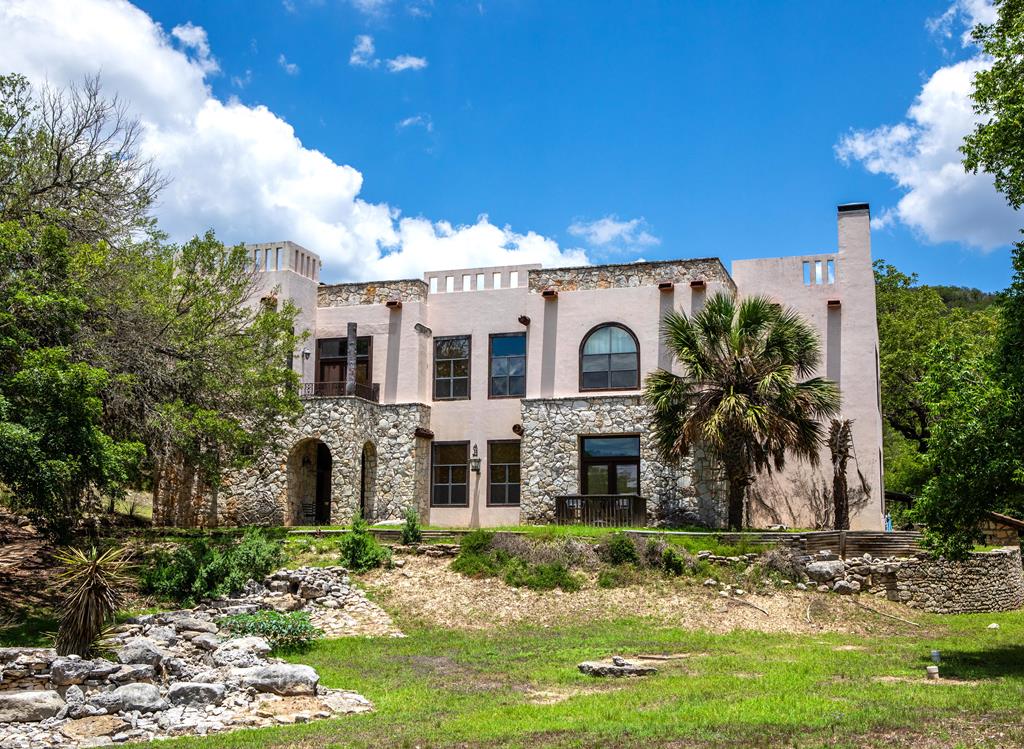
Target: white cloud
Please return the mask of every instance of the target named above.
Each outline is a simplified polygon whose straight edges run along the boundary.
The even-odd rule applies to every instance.
[[[356,35],[354,46],[349,59],[349,64],[353,66],[364,67],[375,67],[379,65],[379,61],[375,56],[375,46],[372,36],[368,35]]]
[[[389,72],[395,73],[407,70],[419,70],[427,67],[428,63],[426,58],[407,55],[400,55],[395,58],[389,59],[386,62]]]
[[[408,117],[396,123],[396,129],[401,130],[413,127],[421,127],[428,132],[433,132],[433,125],[432,118],[428,115],[417,115]]]
[[[297,64],[289,62],[284,53],[280,53],[278,59],[278,63],[287,75],[293,76],[298,74],[301,70]]]
[[[574,221],[568,228],[569,234],[582,238],[591,245],[601,248],[614,248],[626,249],[660,244],[660,239],[652,235],[647,229],[647,222],[642,218],[619,220],[615,214],[591,221]]]
[[[244,88],[250,84],[252,80],[252,69],[246,69],[243,76],[236,75],[231,77],[231,81],[232,85],[238,88]]]
[[[550,238],[493,225],[485,214],[465,227],[421,217],[402,217],[397,207],[361,200],[362,172],[303,145],[291,125],[266,107],[221,100],[212,95],[202,61],[175,48],[171,37],[144,12],[122,0],[10,0],[0,1],[0,28],[4,28],[4,44],[0,46],[0,70],[22,72],[35,83],[66,84],[101,70],[106,92],[118,92],[139,116],[144,129],[141,149],[172,179],[156,209],[161,227],[179,242],[212,227],[225,242],[293,240],[320,254],[325,263],[325,280],[419,276],[426,269],[511,263],[580,264],[588,260],[582,250],[563,250]]]
[[[957,0],[940,15],[926,20],[925,25],[929,31],[944,40],[952,39],[956,30],[960,30],[960,44],[965,47],[971,44],[971,31],[977,24],[990,24],[996,21],[997,11],[990,0]]]
[[[373,18],[380,17],[386,13],[390,4],[390,0],[351,0],[351,5],[357,10],[367,16]]]
[[[870,173],[885,175],[892,179],[902,194],[895,206],[883,207],[873,225],[881,228],[900,222],[931,243],[959,242],[984,250],[991,250],[1017,239],[1021,217],[1007,205],[1003,196],[994,190],[992,177],[984,173],[970,174],[964,171],[959,150],[964,138],[979,120],[969,98],[974,74],[991,64],[979,52],[972,57],[940,68],[929,78],[909,109],[905,121],[868,130],[854,130],[841,138],[835,149],[838,158],[845,163],[860,162]],[[950,8],[954,19],[962,18],[968,23],[989,19],[983,3],[962,2]]]
[[[185,48],[193,50],[196,56],[196,61],[204,73],[214,73],[219,71],[219,63],[212,57],[205,29],[188,22],[184,24],[176,26],[172,29],[171,33]]]

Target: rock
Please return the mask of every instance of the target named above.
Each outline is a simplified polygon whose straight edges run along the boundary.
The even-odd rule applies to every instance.
[[[171,685],[167,697],[173,705],[219,705],[225,697],[226,688],[223,684],[213,683],[182,682]]]
[[[57,657],[51,664],[50,678],[53,685],[64,686],[79,684],[85,681],[94,668],[93,662],[89,660],[84,660],[76,656],[69,657]]]
[[[1000,624],[993,622],[988,625],[987,628],[988,629],[992,630],[996,630],[1000,628]]]
[[[56,691],[48,690],[35,690],[33,691],[0,691],[0,723],[38,722],[55,716],[65,707],[65,702]]]
[[[117,659],[123,664],[147,664],[153,666],[159,665],[164,655],[152,640],[143,637],[135,637],[128,640],[122,648],[117,651]]]
[[[728,590],[720,590],[718,594],[719,596],[724,598],[728,598],[730,594]]]
[[[274,610],[280,613],[286,613],[299,610],[303,607],[304,603],[302,599],[289,593],[281,595],[269,596],[262,600]]]
[[[717,585],[717,581],[711,578],[707,578],[709,579],[704,580],[703,585],[706,587],[713,587]]]
[[[174,645],[178,639],[178,634],[172,626],[159,626],[150,628],[146,635],[150,639],[156,642],[168,645]]]
[[[230,666],[238,668],[244,668],[256,666],[263,661],[263,656],[267,655],[271,649],[265,639],[258,637],[242,637],[233,640],[229,640],[221,645],[213,652],[212,657],[215,664],[221,666]]]
[[[829,592],[830,588],[825,584],[821,584],[816,587],[818,592],[824,593]]]
[[[98,716],[86,717],[70,721],[61,726],[61,732],[70,739],[78,741],[106,736],[120,731],[127,727],[127,723],[120,717],[111,715],[100,715]]]
[[[621,664],[611,663],[604,661],[586,661],[578,664],[578,669],[585,674],[597,677],[608,677],[645,676],[657,673],[657,669],[650,666],[643,666],[627,662]]]
[[[136,682],[147,682],[152,681],[155,677],[155,669],[152,665],[142,664],[129,664],[123,666],[117,671],[108,677],[109,681],[115,684],[126,684]]]
[[[859,583],[853,582],[849,582],[845,580],[837,580],[832,588],[832,592],[844,595],[851,595],[859,590]]]
[[[798,583],[794,586],[796,590],[806,591],[808,586],[801,582],[799,583]]]
[[[192,665],[182,658],[176,657],[170,657],[164,659],[163,666],[164,672],[169,680],[182,681],[188,681],[195,669]]]
[[[268,692],[284,696],[315,694],[319,678],[315,670],[311,666],[294,664],[274,664],[268,666],[246,669],[239,675],[244,686],[252,688],[260,692]]]
[[[806,572],[809,577],[813,580],[820,583],[827,583],[844,574],[845,564],[840,560],[822,560],[813,562],[807,565]]]
[[[319,696],[320,701],[327,707],[336,714],[346,714],[366,712],[372,710],[372,703],[360,694],[352,692],[326,689],[320,687],[317,692],[325,692]]]
[[[220,638],[216,635],[208,633],[203,633],[194,638],[190,639],[192,644],[203,650],[214,652],[221,644]]]
[[[211,622],[195,618],[188,617],[175,620],[173,623],[174,627],[180,632],[184,632],[189,631],[207,633],[216,633],[218,629],[217,625]]]
[[[102,681],[123,668],[121,664],[112,662],[103,658],[98,658],[92,661],[93,667],[88,676],[88,679]]]
[[[85,701],[85,696],[83,691],[78,685],[73,685],[68,687],[64,694],[64,698],[67,705],[71,706],[83,704]]]
[[[155,712],[168,709],[168,702],[161,697],[158,687],[152,684],[140,683],[131,683],[119,687],[109,692],[103,692],[92,696],[89,701],[94,706],[103,708],[110,712],[128,712],[136,710],[140,712]]]

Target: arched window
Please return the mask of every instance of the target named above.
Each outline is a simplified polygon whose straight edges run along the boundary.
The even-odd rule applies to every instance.
[[[639,347],[635,335],[627,328],[618,324],[609,323],[598,326],[590,331],[584,339],[580,351],[580,390],[638,389],[639,385]]]

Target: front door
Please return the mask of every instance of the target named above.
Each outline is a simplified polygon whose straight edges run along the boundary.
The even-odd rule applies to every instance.
[[[323,443],[317,444],[316,473],[315,524],[320,525],[329,525],[331,521],[331,485],[332,459],[329,448]]]

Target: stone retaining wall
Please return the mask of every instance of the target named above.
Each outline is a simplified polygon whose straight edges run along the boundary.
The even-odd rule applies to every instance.
[[[941,559],[910,559],[902,561],[896,569],[888,597],[913,607],[936,613],[960,613],[1006,611],[1018,609],[1024,604],[1024,570],[1019,547],[1007,547],[993,551],[973,553],[964,562]]]

